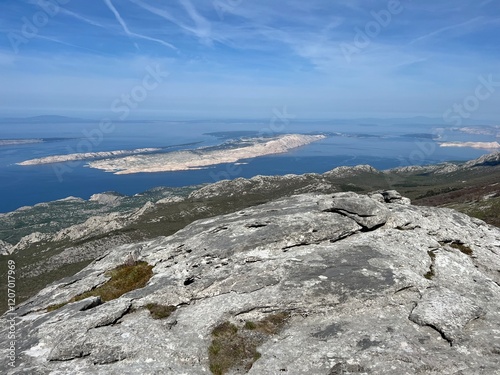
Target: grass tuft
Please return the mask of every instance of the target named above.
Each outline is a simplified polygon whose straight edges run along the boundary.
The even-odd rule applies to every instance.
[[[141,261],[134,264],[127,264],[121,265],[112,270],[108,271],[107,275],[111,277],[107,282],[100,286],[87,292],[81,294],[74,297],[65,303],[47,306],[47,311],[53,311],[69,303],[79,301],[92,296],[99,296],[104,303],[118,298],[124,294],[133,290],[143,288],[153,275],[152,266],[145,262]]]
[[[273,335],[277,333],[282,329],[289,317],[288,313],[281,312],[279,313],[273,314],[266,317],[260,321],[256,322],[246,321],[244,328],[251,330],[255,330],[264,334],[269,335]]]
[[[250,330],[254,330],[258,327],[257,326],[254,322],[250,321],[246,321],[244,327],[245,329]]]
[[[150,303],[145,306],[150,312],[153,319],[162,319],[167,318],[176,310],[176,306],[170,305],[163,305],[154,303]]]
[[[212,332],[212,342],[209,348],[209,353],[210,369],[213,374],[218,375],[222,375],[232,368],[239,367],[249,370],[253,364],[260,356],[256,349],[259,342],[244,337],[238,333],[238,328],[229,322],[225,322],[214,328]]]
[[[225,375],[229,370],[236,369],[248,371],[252,366],[261,356],[257,349],[270,335],[277,334],[283,327],[289,317],[289,313],[277,313],[266,317],[258,322],[246,321],[243,327],[245,329],[240,331],[237,326],[227,321],[214,328],[212,332],[212,342],[208,350],[209,354],[209,366],[212,373],[216,375]]]

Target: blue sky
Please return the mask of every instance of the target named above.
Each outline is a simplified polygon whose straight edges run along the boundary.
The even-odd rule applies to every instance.
[[[92,117],[103,116],[128,118],[265,118],[272,114],[273,109],[286,107],[288,112],[302,119],[316,118],[441,116],[454,106],[468,100],[473,110],[465,114],[473,118],[493,120],[500,118],[500,53],[498,39],[500,32],[500,2],[493,0],[422,0],[274,0],[2,0],[0,19],[0,116],[52,114]],[[498,83],[476,103],[471,98],[482,81],[480,77]],[[156,69],[156,80],[149,75]]]

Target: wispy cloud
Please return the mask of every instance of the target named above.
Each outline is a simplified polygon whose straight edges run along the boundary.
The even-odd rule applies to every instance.
[[[198,13],[196,9],[190,1],[191,0],[180,0],[181,4],[185,9],[189,15],[196,25],[196,28],[192,28],[195,35],[205,42],[211,44],[211,23],[206,19]]]
[[[414,39],[408,43],[411,45],[422,41],[431,38],[448,31],[460,28],[467,25],[476,23],[478,21],[483,19],[483,17],[476,17],[474,18],[469,20],[461,23],[444,27],[424,35]]]
[[[111,11],[121,26],[123,30],[128,36],[146,40],[152,41],[160,44],[172,49],[177,50],[177,48],[171,44],[159,39],[136,33],[131,31],[122,17],[118,11],[114,6],[110,0],[103,0],[106,5]]]
[[[396,107],[404,111],[439,111],[458,95],[471,89],[463,83],[498,70],[500,59],[496,37],[500,29],[496,1],[443,0],[436,2],[404,1],[404,11],[385,19],[388,1],[344,0],[294,0],[280,1],[258,0],[131,0],[67,1],[44,28],[39,28],[38,35],[19,45],[20,53],[13,55],[13,40],[8,33],[23,36],[23,16],[28,19],[41,10],[38,0],[1,0],[8,13],[0,13],[0,66],[3,73],[0,94],[2,108],[42,107],[56,102],[61,106],[104,109],[119,94],[128,92],[144,74],[144,67],[159,65],[172,72],[168,85],[155,91],[143,106],[161,112],[168,108],[190,114],[201,108],[208,114],[215,108],[236,113],[245,108],[267,113],[270,103],[284,103],[301,111],[331,113],[337,110],[387,112]],[[340,47],[343,42],[353,46],[365,45],[349,63]],[[377,29],[373,22],[381,23]]]
[[[69,16],[75,18],[79,20],[87,23],[91,25],[103,28],[106,27],[101,24],[95,21],[76,13],[67,9],[61,7],[60,12]]]
[[[131,2],[155,15],[160,17],[176,25],[189,35],[193,35],[202,40],[206,45],[211,45],[213,38],[211,31],[211,23],[197,12],[193,5],[187,0],[181,0],[181,4],[196,25],[193,27],[180,20],[180,18],[165,10],[150,5],[140,0],[130,0]]]
[[[85,50],[94,53],[99,53],[99,51],[71,43],[66,42],[58,38],[51,37],[45,36],[39,34],[35,36],[35,38],[44,40],[63,45],[71,47]]]

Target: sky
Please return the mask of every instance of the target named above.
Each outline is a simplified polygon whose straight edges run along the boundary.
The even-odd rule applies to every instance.
[[[301,119],[428,116],[442,118],[449,122],[458,117],[491,120],[500,119],[500,2],[492,0],[203,0],[2,0],[0,16],[0,117],[53,114],[91,118],[103,116],[125,120],[144,118],[177,119],[266,118],[278,109]]]

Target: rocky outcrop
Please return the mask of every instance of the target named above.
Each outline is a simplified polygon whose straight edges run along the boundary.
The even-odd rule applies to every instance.
[[[4,241],[0,240],[0,255],[6,255],[11,253],[12,251],[12,245]]]
[[[440,175],[444,175],[459,171],[467,170],[478,167],[496,166],[500,164],[500,152],[494,152],[482,156],[476,159],[460,164],[447,162],[433,165],[421,165],[423,166],[415,165],[402,167],[386,170],[385,173],[405,173],[409,174],[414,173],[430,173]]]
[[[233,180],[222,180],[212,184],[207,185],[191,193],[188,198],[194,200],[202,200],[223,197],[229,197],[258,194],[261,195],[264,193],[270,194],[278,190],[282,191],[288,189],[294,193],[317,192],[323,192],[336,190],[334,184],[326,179],[322,175],[310,173],[311,174],[297,175],[290,174],[282,176],[264,176],[258,175],[249,179],[243,178],[237,178]]]
[[[343,166],[337,167],[323,174],[325,177],[332,178],[343,178],[348,177],[355,176],[361,173],[372,173],[376,174],[381,172],[369,165],[358,165],[351,167],[347,166]]]
[[[440,163],[442,164],[430,165],[426,165],[422,166],[416,165],[401,167],[390,169],[385,171],[386,174],[393,174],[391,173],[400,174],[430,173],[440,175],[444,175],[455,172],[460,170],[460,166],[456,164],[450,163]]]
[[[88,231],[92,231],[93,227],[99,229],[99,225],[91,224],[101,218],[104,224],[112,219],[113,215],[117,215],[122,218],[140,211],[149,202],[157,202],[161,200],[163,204],[170,200],[177,203],[198,187],[193,186],[180,188],[158,187],[133,196],[127,196],[114,192],[101,193],[92,195],[88,201],[80,198],[70,197],[50,202],[39,203],[33,206],[23,207],[12,212],[0,214],[0,239],[16,247],[16,251],[22,250],[34,243],[38,242],[32,237],[24,239],[22,238],[38,232],[46,237],[37,236],[43,241],[62,236],[62,232],[73,232],[77,235],[78,229],[73,230],[69,227],[83,224],[92,217]]]
[[[116,205],[125,197],[122,195],[117,193],[111,192],[107,192],[109,193],[103,193],[93,194],[89,199],[89,201],[94,202],[105,205]]]
[[[466,168],[471,168],[485,166],[493,166],[500,165],[500,152],[495,152],[497,153],[493,153],[484,155],[477,159],[464,163],[463,167]]]
[[[17,346],[15,367],[9,367],[8,348],[9,315],[0,320],[2,351],[0,367],[7,374],[209,374],[211,333],[225,321],[241,329],[281,312],[288,317],[282,329],[259,338],[258,355],[248,374],[493,374],[498,370],[500,342],[497,332],[500,322],[500,230],[452,210],[412,206],[395,191],[374,193],[371,197],[350,193],[297,195],[229,214],[196,221],[171,236],[115,248],[74,276],[49,286],[13,312],[17,317],[16,334]],[[69,301],[73,297],[105,283],[109,278],[108,271],[128,260],[132,256],[153,266],[153,276],[144,288],[132,291],[106,303],[94,296],[47,312],[47,307]],[[166,319],[154,319],[146,307],[152,303],[176,307]],[[227,373],[244,373],[246,369],[235,367]]]
[[[35,244],[51,242],[72,241],[81,240],[90,237],[94,237],[120,229],[132,221],[135,220],[151,207],[152,203],[146,203],[144,207],[132,213],[125,214],[117,213],[113,213],[101,216],[93,216],[89,218],[83,223],[70,226],[60,230],[54,234],[50,234],[35,232],[23,237],[16,245],[12,246],[12,252],[19,252]]]
[[[328,193],[339,190],[339,183],[341,183],[341,179],[347,179],[365,174],[383,175],[383,173],[368,165],[360,165],[351,167],[337,167],[323,174],[311,173],[302,174],[302,175],[289,174],[281,176],[266,176],[258,175],[249,179],[243,178],[237,178],[233,180],[222,180],[215,183],[204,186],[194,191],[189,195],[189,199],[197,200],[208,199],[219,197],[229,197],[242,195],[263,194],[271,194],[275,191],[280,191],[282,196],[286,190],[288,194],[317,193]]]
[[[34,232],[30,234],[21,238],[21,239],[16,245],[12,246],[11,252],[12,251],[13,252],[24,249],[35,244],[37,244],[51,239],[51,235],[43,233],[38,232]]]

